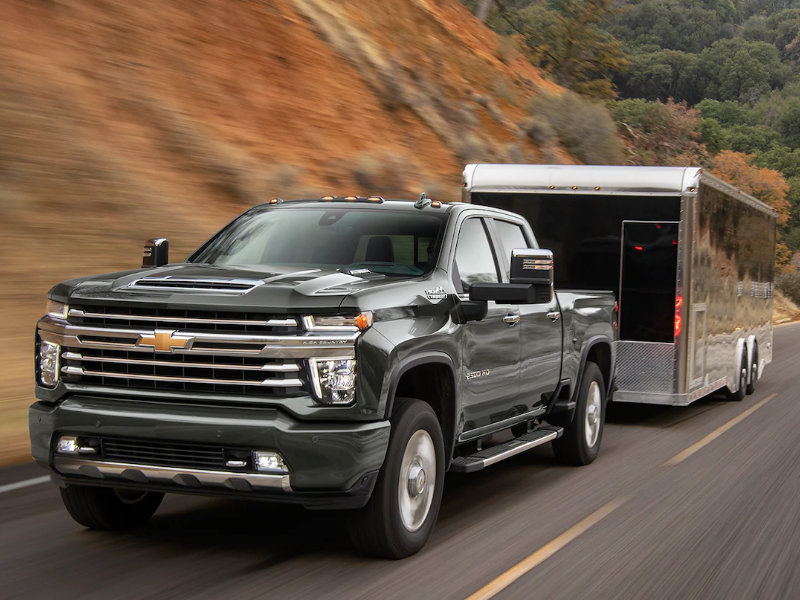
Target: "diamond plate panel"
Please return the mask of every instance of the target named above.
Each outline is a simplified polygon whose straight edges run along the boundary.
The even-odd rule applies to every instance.
[[[619,390],[654,393],[675,393],[675,359],[676,345],[669,343],[618,341],[616,345],[616,383]]]

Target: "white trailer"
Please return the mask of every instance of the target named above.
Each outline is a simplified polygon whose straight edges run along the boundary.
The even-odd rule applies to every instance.
[[[766,364],[771,363],[773,347],[772,314],[776,215],[774,209],[697,167],[674,167],[471,164],[464,169],[463,201],[506,209],[524,215],[533,226],[540,247],[553,250],[556,288],[614,290],[618,303],[619,339],[616,343],[615,401],[675,405],[686,405],[719,389],[738,400],[752,391]]]

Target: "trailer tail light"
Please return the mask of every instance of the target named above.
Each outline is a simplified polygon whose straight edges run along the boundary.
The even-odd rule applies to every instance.
[[[682,330],[682,320],[681,311],[683,303],[683,299],[682,295],[677,295],[675,301],[674,329],[674,336],[676,340],[679,337]]]

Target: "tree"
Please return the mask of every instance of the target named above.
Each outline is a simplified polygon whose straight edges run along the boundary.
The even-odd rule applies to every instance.
[[[611,113],[618,125],[618,131],[628,147],[629,153],[628,163],[644,165],[682,165],[703,163],[707,152],[705,147],[700,141],[700,113],[683,102],[674,102],[671,98],[665,103],[658,101],[651,102],[640,99],[630,99],[609,103]]]
[[[724,150],[710,160],[711,172],[736,186],[776,209],[778,225],[784,225],[789,221],[791,207],[787,198],[789,186],[784,177],[777,171],[767,168],[760,168],[754,165],[754,155]]]
[[[494,0],[500,15],[514,30],[522,35],[535,63],[554,78],[561,85],[579,93],[595,97],[611,98],[616,95],[611,81],[612,73],[625,69],[629,63],[619,41],[601,27],[616,11],[616,0],[567,0],[535,1],[520,9],[514,9],[508,0]]]

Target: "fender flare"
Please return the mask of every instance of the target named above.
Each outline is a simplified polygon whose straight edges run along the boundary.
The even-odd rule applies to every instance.
[[[389,380],[384,418],[389,419],[392,413],[397,388],[403,375],[411,369],[422,365],[434,363],[443,364],[449,368],[453,377],[454,385],[456,380],[456,372],[455,365],[451,357],[444,352],[436,351],[431,352],[425,352],[412,355],[400,361],[392,371]]]
[[[577,394],[580,388],[589,352],[592,348],[600,344],[604,344],[608,346],[609,356],[609,375],[606,382],[606,387],[605,402],[607,403],[611,395],[614,383],[615,363],[615,354],[613,342],[604,336],[599,335],[590,338],[586,342],[582,351],[576,378],[575,385],[572,391],[571,400],[576,402]]]
[[[445,365],[451,373],[453,384],[453,403],[451,419],[451,423],[444,423],[446,415],[442,414],[442,430],[445,446],[445,465],[447,470],[452,459],[458,433],[458,422],[459,418],[456,370],[455,363],[449,355],[440,351],[430,351],[412,355],[400,361],[395,367],[390,375],[386,401],[386,408],[384,414],[385,419],[390,419],[394,405],[398,385],[404,374],[416,367],[431,364],[438,364]],[[450,435],[446,435],[449,427]]]

